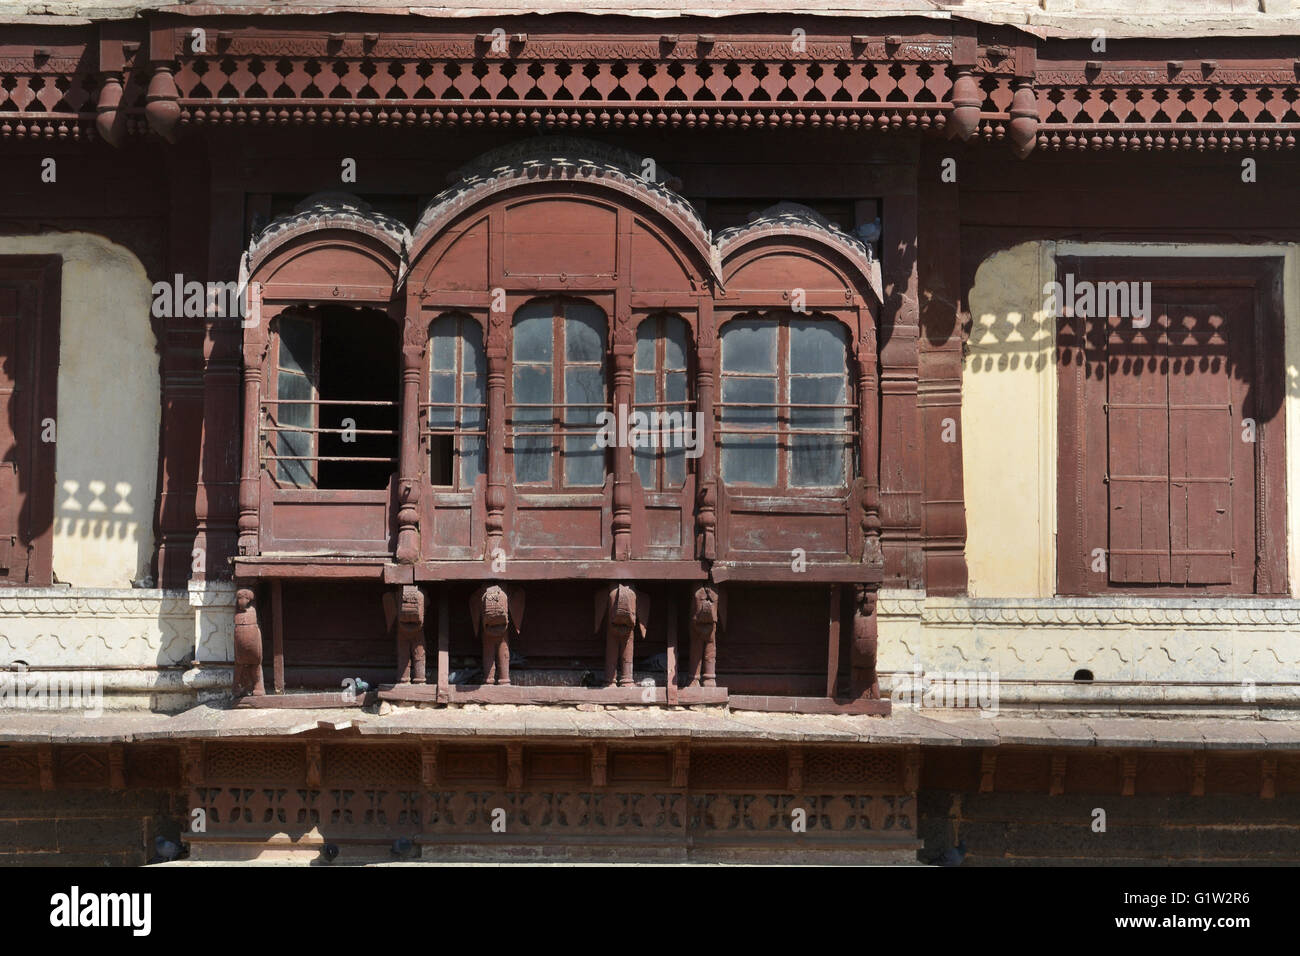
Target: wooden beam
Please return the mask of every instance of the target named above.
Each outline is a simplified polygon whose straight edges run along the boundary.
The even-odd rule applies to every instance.
[[[283,639],[284,635],[283,620],[283,605],[282,582],[276,578],[272,583],[273,652],[273,681],[274,693],[283,695],[285,687]]]
[[[839,672],[841,633],[840,621],[841,613],[842,590],[840,585],[831,585],[830,594],[828,639],[828,655],[826,697],[833,699],[837,696]]]

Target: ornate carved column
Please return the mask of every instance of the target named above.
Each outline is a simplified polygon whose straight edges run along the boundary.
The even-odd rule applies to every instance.
[[[246,338],[243,349],[243,434],[239,488],[238,541],[238,553],[245,556],[256,554],[259,549],[260,464],[261,442],[261,393],[267,339],[259,337]],[[270,316],[264,318],[264,322],[269,324]]]
[[[879,396],[875,330],[868,317],[861,325],[862,330],[859,336],[857,357],[858,373],[857,377],[859,420],[859,455],[861,479],[861,496],[863,544],[862,562],[873,568],[883,568],[884,562],[881,540],[881,529],[879,481],[880,430],[879,423]]]
[[[506,500],[506,463],[505,444],[509,441],[505,398],[507,369],[507,317],[504,311],[490,311],[485,348],[488,368],[487,383],[488,420],[487,425],[487,483],[485,497],[486,551],[488,558],[501,544],[504,532],[504,512]]]
[[[631,558],[631,533],[633,468],[632,449],[628,443],[618,443],[614,449],[614,476],[612,530],[614,560],[626,561]],[[633,402],[633,366],[635,351],[635,332],[630,317],[622,318],[616,328],[613,352],[613,404],[616,416],[630,415]]]
[[[396,560],[399,564],[414,564],[420,556],[420,539],[418,521],[420,492],[419,458],[420,438],[420,381],[425,352],[424,344],[411,341],[410,330],[402,351],[402,385],[400,402],[398,494],[399,503]]]
[[[696,557],[711,560],[716,557],[717,497],[716,452],[714,440],[714,410],[716,346],[716,331],[711,303],[706,300],[701,303],[696,332],[696,378],[695,389],[696,405],[702,427],[698,440],[702,453],[697,462]]]

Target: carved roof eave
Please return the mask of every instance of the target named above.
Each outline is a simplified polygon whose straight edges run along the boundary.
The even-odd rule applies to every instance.
[[[854,236],[848,234],[811,208],[795,203],[783,202],[760,212],[746,224],[720,231],[715,245],[720,261],[725,262],[745,246],[766,239],[778,241],[795,237],[807,239],[837,252],[859,275],[863,284],[872,291],[878,305],[883,303],[883,286],[879,261],[875,260],[870,247]]]
[[[390,251],[397,271],[394,288],[399,288],[405,277],[411,235],[405,224],[391,217],[371,210],[367,203],[345,194],[318,194],[302,201],[293,213],[276,218],[252,238],[243,258],[241,269],[243,276],[252,277],[274,252],[297,239],[312,236],[327,230],[349,231],[373,240]]]
[[[484,153],[451,175],[455,184],[434,197],[424,209],[412,234],[411,249],[413,258],[463,212],[504,191],[536,181],[585,182],[621,193],[643,203],[673,224],[706,265],[713,282],[721,284],[720,260],[711,235],[694,206],[663,183],[641,176],[647,159],[623,149],[575,137],[547,136],[517,142]]]

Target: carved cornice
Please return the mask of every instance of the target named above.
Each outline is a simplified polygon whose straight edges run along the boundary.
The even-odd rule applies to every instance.
[[[942,598],[882,591],[879,600],[881,617],[914,618],[926,625],[1025,627],[1191,627],[1247,629],[1273,629],[1300,625],[1300,600],[1284,599],[1203,601],[1170,599],[1088,598],[1034,599],[1017,600],[1004,599]]]
[[[1006,28],[980,26],[976,37],[920,32],[905,36],[840,36],[728,35],[671,37],[642,26],[643,35],[527,34],[498,48],[476,33],[391,32],[331,34],[324,29],[291,29],[248,16],[238,26],[210,24],[207,48],[195,54],[189,33],[203,18],[188,19],[183,26],[141,23],[73,33],[51,25],[40,52],[31,40],[4,44],[0,64],[0,138],[71,140],[146,134],[151,128],[145,113],[150,82],[166,89],[154,97],[156,132],[205,126],[510,127],[550,130],[653,128],[831,128],[849,131],[944,130],[954,109],[954,77],[977,81],[971,116],[961,116],[960,133],[992,142],[1011,140],[1021,154],[1029,149],[1198,149],[1293,148],[1300,121],[1295,110],[1300,62],[1263,43],[1256,59],[1238,43],[1218,59],[1178,60],[1187,43],[1151,40],[1149,60],[1073,60],[1059,41],[1037,40]],[[1211,58],[1222,40],[1198,41],[1198,56]],[[958,29],[927,23],[920,30]]]

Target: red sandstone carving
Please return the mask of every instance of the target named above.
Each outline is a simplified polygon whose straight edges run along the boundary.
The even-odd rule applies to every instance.
[[[424,631],[424,623],[426,600],[423,592],[418,586],[406,585],[397,592],[387,592],[383,599],[389,629],[396,633],[398,682],[421,684],[426,683],[426,651]]]
[[[470,609],[474,631],[481,637],[483,652],[483,684],[510,685],[510,666],[509,631],[513,628],[517,637],[522,626],[525,603],[525,594],[522,588],[493,584],[480,587],[471,600]]]
[[[265,694],[262,666],[262,636],[258,622],[253,589],[241,588],[236,593],[236,608],[234,628],[234,659],[233,692],[236,697],[248,695],[260,696]]]
[[[716,638],[719,627],[725,627],[726,610],[724,595],[714,588],[703,585],[695,591],[692,597],[690,616],[690,662],[688,672],[688,686],[695,686],[716,687]]]
[[[607,685],[633,686],[633,649],[635,636],[645,637],[648,621],[650,600],[646,592],[626,584],[616,584],[597,593],[595,600],[595,625],[598,632],[604,627],[606,635],[606,669],[605,680]]]

